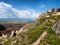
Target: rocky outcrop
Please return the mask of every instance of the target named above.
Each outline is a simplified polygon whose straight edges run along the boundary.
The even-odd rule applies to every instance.
[[[54,29],[56,34],[60,34],[60,21],[55,24],[54,25],[52,28],[53,31]]]
[[[60,12],[60,8],[57,8],[57,11]]]

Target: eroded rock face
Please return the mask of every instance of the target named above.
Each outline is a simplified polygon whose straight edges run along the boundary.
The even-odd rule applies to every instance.
[[[60,8],[58,8],[57,11],[60,12]]]
[[[6,30],[6,27],[4,25],[0,25],[0,31],[5,30]]]
[[[54,29],[56,34],[60,34],[60,21],[55,24],[54,25],[52,28],[53,31]]]

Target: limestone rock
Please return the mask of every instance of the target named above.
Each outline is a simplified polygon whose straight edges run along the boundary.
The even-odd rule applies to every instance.
[[[52,28],[53,31],[54,29],[56,34],[60,34],[60,21],[55,24],[54,25]]]

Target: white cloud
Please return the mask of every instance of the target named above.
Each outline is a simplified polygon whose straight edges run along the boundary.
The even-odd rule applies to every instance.
[[[13,9],[11,5],[1,2],[0,3],[0,18],[13,18],[17,17],[15,13],[12,9]]]
[[[46,6],[43,4],[39,6],[41,7],[39,8],[42,8]]]
[[[14,10],[18,16],[18,17],[23,18],[34,18],[38,17],[39,14],[36,12],[34,11],[36,10],[25,9],[27,10],[18,10],[14,9]]]
[[[13,7],[12,5],[2,2],[0,2],[0,18],[26,18],[37,19],[35,18],[39,16],[39,13],[38,13],[33,9],[19,10],[18,10],[14,8]]]

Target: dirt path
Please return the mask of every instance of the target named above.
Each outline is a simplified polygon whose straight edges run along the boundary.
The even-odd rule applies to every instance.
[[[33,45],[39,45],[40,41],[42,40],[40,39],[43,39],[47,33],[47,31],[44,31],[40,37],[36,40],[37,41],[32,44]]]

